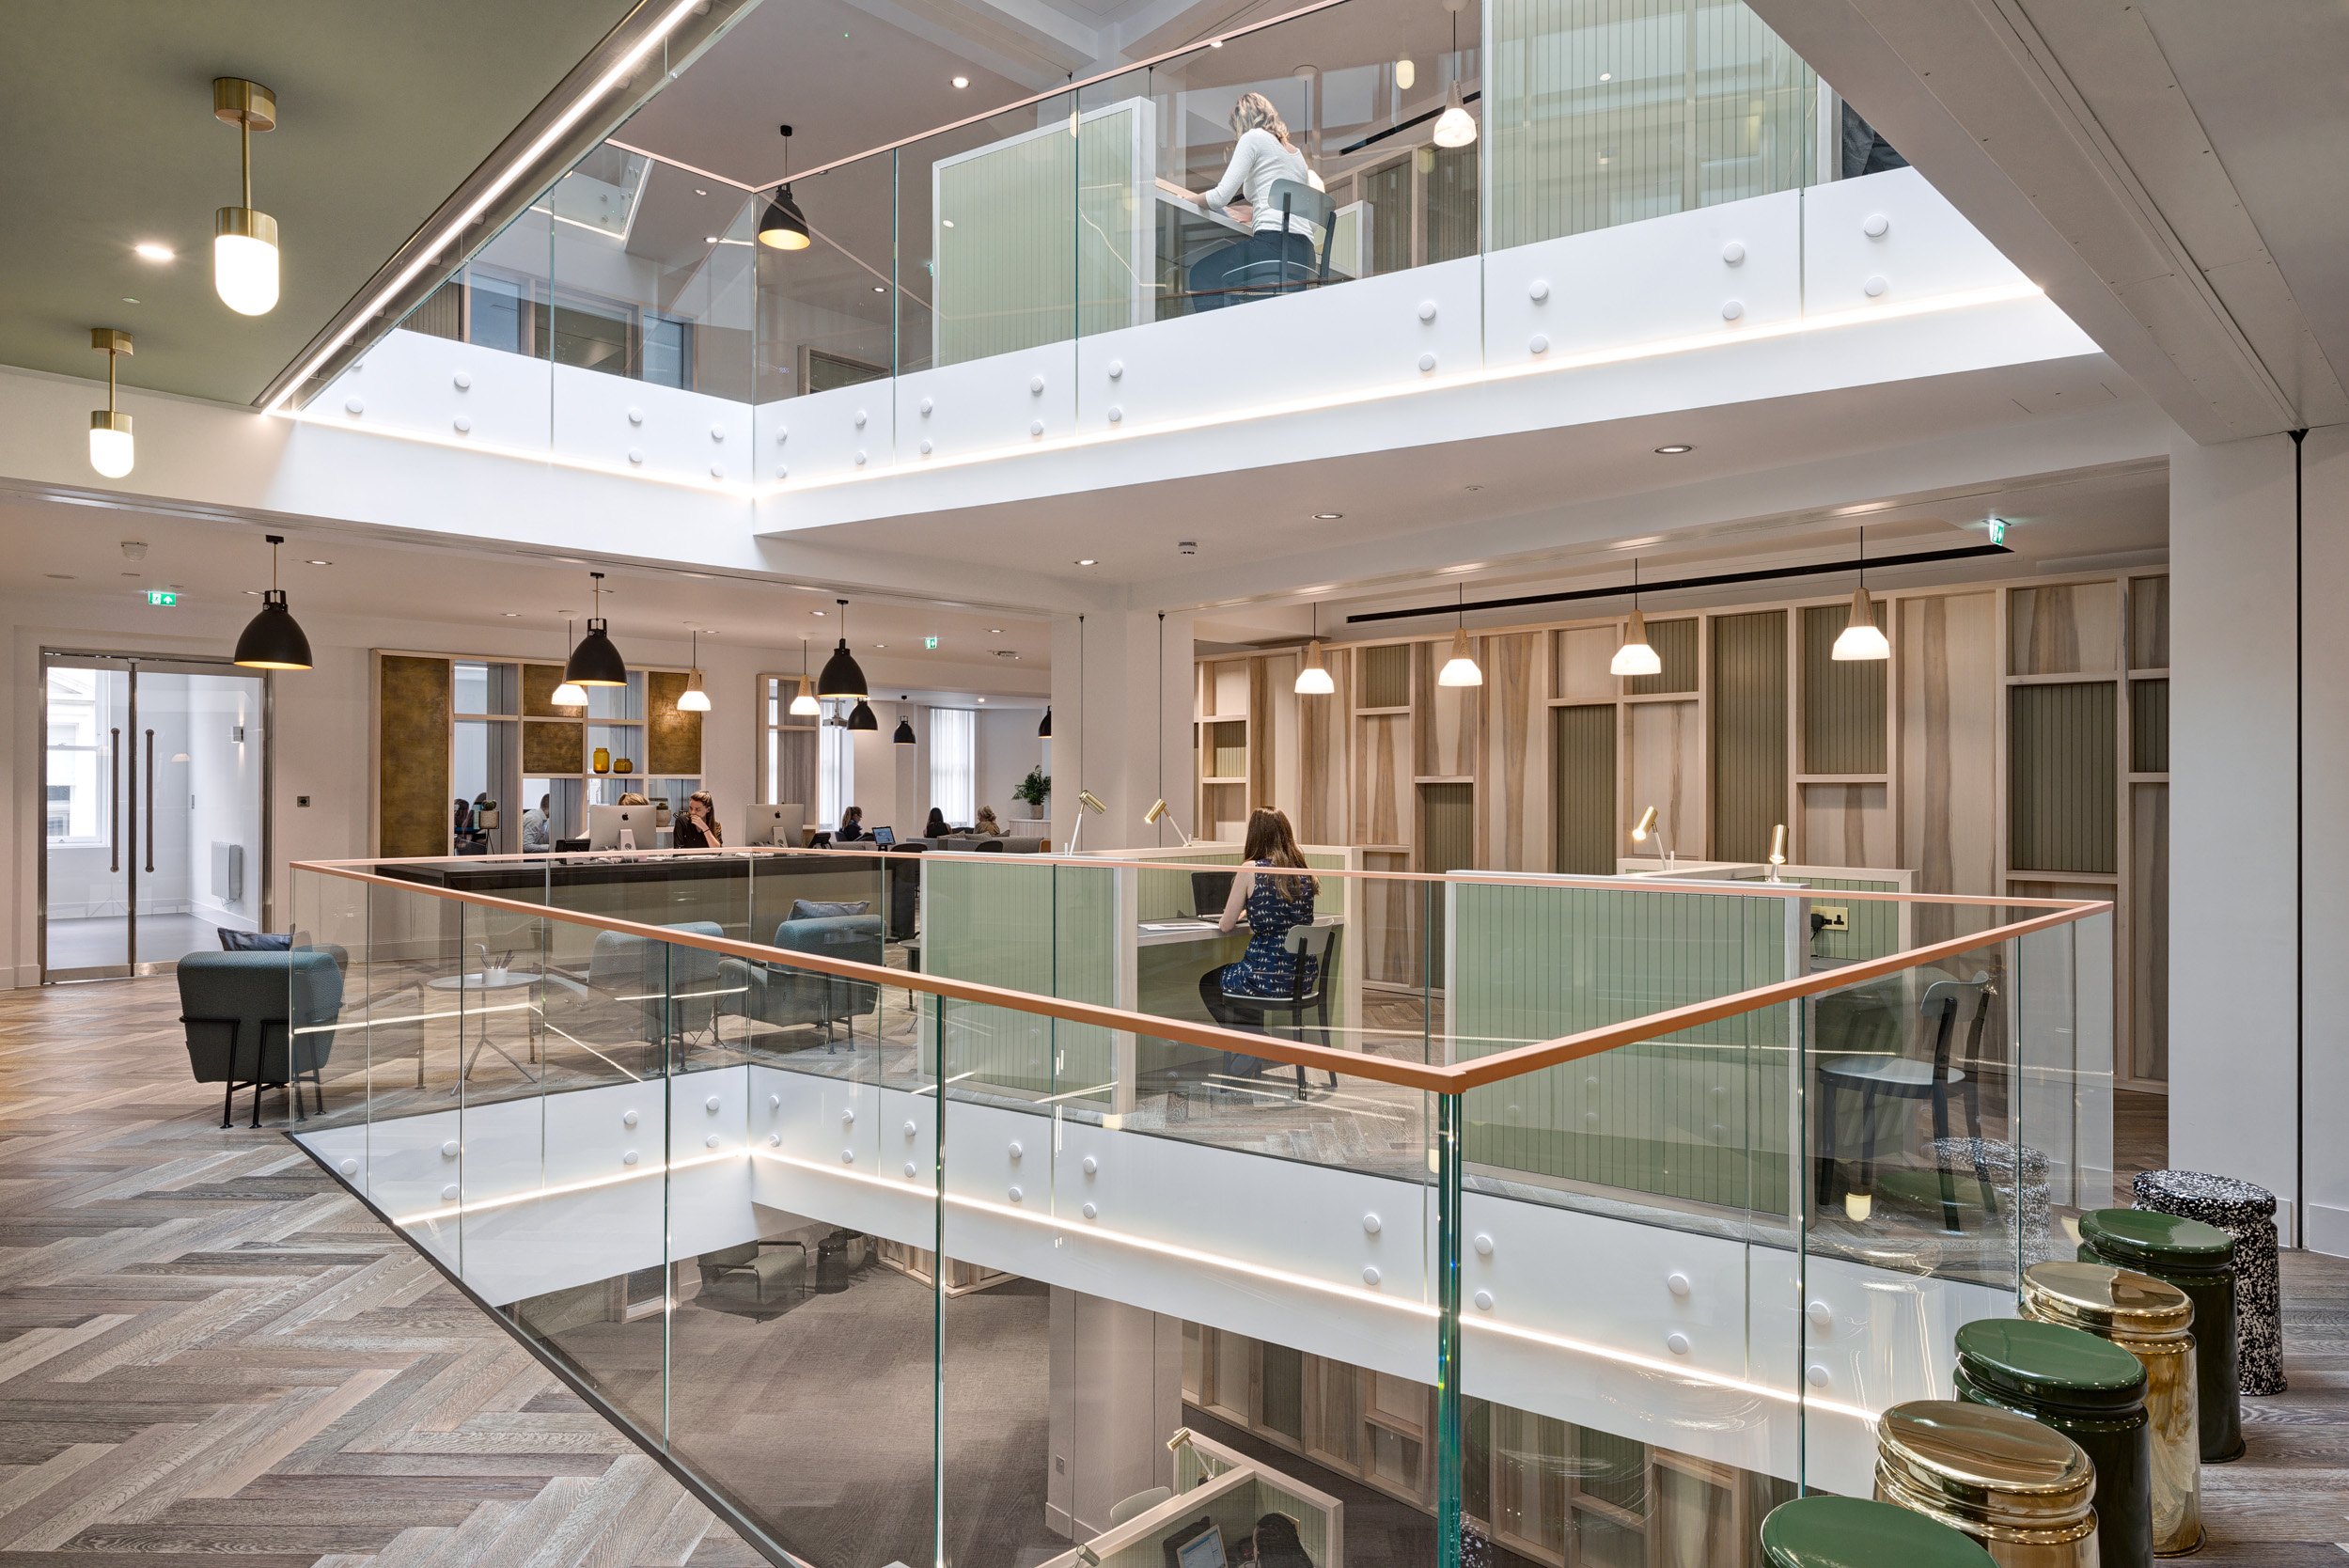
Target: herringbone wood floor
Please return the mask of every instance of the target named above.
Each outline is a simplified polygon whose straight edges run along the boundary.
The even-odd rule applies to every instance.
[[[0,992],[0,1568],[170,1568],[229,1555],[265,1568],[749,1568],[762,1560],[607,1420],[582,1403],[390,1230],[333,1185],[282,1134],[283,1099],[272,1095],[261,1132],[219,1128],[219,1095],[188,1081],[174,982],[165,979]]]

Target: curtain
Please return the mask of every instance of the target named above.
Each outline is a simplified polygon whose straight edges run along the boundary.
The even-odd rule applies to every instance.
[[[959,709],[930,709],[931,804],[943,812],[950,824],[968,825],[975,821],[975,711]]]
[[[853,734],[833,719],[837,715],[828,713],[819,722],[819,796],[816,821],[836,829],[841,810],[854,803]],[[842,716],[852,704],[834,702],[831,706]]]

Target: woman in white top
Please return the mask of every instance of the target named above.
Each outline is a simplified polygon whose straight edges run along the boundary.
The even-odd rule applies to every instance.
[[[1288,129],[1273,103],[1261,93],[1247,92],[1239,99],[1229,120],[1237,138],[1231,159],[1221,182],[1199,197],[1200,204],[1249,224],[1249,238],[1211,253],[1189,268],[1189,290],[1194,312],[1241,302],[1250,296],[1232,291],[1226,275],[1255,262],[1283,260],[1309,269],[1316,254],[1317,227],[1299,215],[1286,219],[1270,191],[1277,180],[1292,180],[1320,191],[1322,184],[1290,139]],[[1247,212],[1233,211],[1235,196],[1244,198]]]

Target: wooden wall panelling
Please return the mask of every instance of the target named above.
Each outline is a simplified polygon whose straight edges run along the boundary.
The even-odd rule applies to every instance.
[[[1788,821],[1788,762],[1787,617],[1779,609],[1713,617],[1712,679],[1709,684],[1712,805],[1711,854],[1716,858],[1757,861],[1766,857],[1776,825]]]
[[[1610,701],[1620,695],[1620,679],[1610,673],[1609,666],[1622,635],[1620,622],[1604,625],[1562,628],[1556,634],[1555,697],[1577,702]]]
[[[1914,870],[1918,892],[1993,896],[2000,890],[2001,773],[1999,768],[2001,647],[1997,593],[1984,591],[1903,599],[1897,605],[1898,752],[1899,842],[1892,864]],[[1916,940],[1941,941],[1958,933],[1950,906],[1919,906]]]
[[[1249,657],[1245,663],[1247,680],[1246,710],[1250,720],[1247,732],[1247,803],[1250,810],[1276,805],[1276,779],[1273,754],[1274,721],[1270,662],[1264,655]]]
[[[2110,873],[2118,870],[2115,682],[2097,682],[2010,685],[2010,864],[2014,871]]]
[[[1350,650],[1324,650],[1324,664],[1336,687],[1332,695],[1297,698],[1300,810],[1296,825],[1300,841],[1309,843],[1349,842],[1348,790],[1351,778],[1347,741],[1352,726],[1354,659]]]
[[[2169,584],[2167,574],[2131,578],[2129,582],[2129,634],[2128,666],[2137,669],[2169,668]]]
[[[1405,708],[1412,704],[1413,644],[1389,644],[1364,648],[1358,651],[1360,665],[1360,694],[1357,706],[1374,709]]]
[[[2118,667],[2121,601],[2119,582],[2105,580],[2012,588],[2010,592],[2009,673],[2020,676],[2105,672]]]
[[[1364,927],[1358,941],[1365,982],[1418,989],[1424,981],[1420,944],[1425,884],[1411,881],[1373,879],[1364,882],[1360,901]],[[1366,870],[1406,872],[1412,870],[1410,852],[1365,850],[1362,863]]]
[[[1650,644],[1662,663],[1661,672],[1653,676],[1626,678],[1623,682],[1624,696],[1646,696],[1698,692],[1701,683],[1700,618],[1689,617],[1668,620],[1649,619],[1646,624]]]
[[[2124,1077],[2149,1084],[2168,1083],[2168,956],[2169,944],[2169,785],[2166,782],[2133,782],[2130,786],[2130,848],[2126,933],[2128,974],[2127,1043],[2121,1053]]]
[[[1295,677],[1302,664],[1302,655],[1294,652],[1266,655],[1267,691],[1264,707],[1270,736],[1265,747],[1270,782],[1265,792],[1268,802],[1288,815],[1293,826],[1301,821],[1304,808],[1303,761],[1298,725],[1301,707],[1307,700],[1294,690]],[[1300,842],[1327,842],[1301,838]]]
[[[1627,829],[1617,805],[1617,709],[1614,703],[1558,706],[1550,710],[1554,856],[1550,870],[1602,876],[1615,873],[1620,840]]]
[[[677,700],[684,692],[688,675],[679,672],[649,671],[646,676],[647,712],[647,760],[640,772],[656,775],[700,778],[702,772],[702,713],[677,709]]]
[[[1825,867],[1888,867],[1895,864],[1895,835],[1887,785],[1878,783],[1809,783],[1797,786],[1801,811],[1802,864]]]
[[[2130,682],[2130,772],[2135,773],[2165,773],[2169,772],[2169,679],[2138,679]]]
[[[1354,831],[1350,841],[1356,844],[1407,847],[1413,842],[1411,720],[1408,714],[1370,714],[1356,716],[1353,814]]]
[[[450,852],[452,660],[388,653],[378,655],[377,818],[376,853],[388,857],[445,855]]]
[[[1800,717],[1799,771],[1813,775],[1884,774],[1887,769],[1887,707],[1889,661],[1835,661],[1832,647],[1851,620],[1847,605],[1804,606],[1799,617]],[[1888,630],[1889,604],[1879,600],[1872,604],[1878,627]],[[1804,864],[1838,864],[1849,862],[1823,861],[1807,848]]]
[[[1478,818],[1477,866],[1500,870],[1537,870],[1550,869],[1548,786],[1550,774],[1543,747],[1548,722],[1541,667],[1544,639],[1536,632],[1488,636],[1482,640],[1486,651],[1481,761],[1476,772],[1481,790]]]
[[[1486,675],[1487,685],[1475,687],[1448,687],[1435,684],[1434,674],[1441,659],[1449,657],[1449,644],[1414,643],[1417,728],[1415,767],[1418,777],[1458,778],[1473,776],[1476,771],[1481,708],[1492,679],[1488,638],[1470,638],[1471,653]]]
[[[1627,758],[1614,836],[1622,855],[1655,855],[1659,846],[1632,844],[1630,828],[1650,805],[1658,807],[1659,822],[1675,855],[1693,857],[1704,855],[1706,810],[1699,705],[1693,701],[1647,701],[1622,704]]]

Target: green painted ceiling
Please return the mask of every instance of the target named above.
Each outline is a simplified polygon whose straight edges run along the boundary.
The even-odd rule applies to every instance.
[[[5,148],[6,217],[0,238],[0,363],[104,381],[104,356],[87,347],[90,326],[116,326],[134,334],[136,352],[119,367],[125,384],[243,404],[247,403],[627,11],[634,0],[67,0],[0,5],[0,148]],[[280,223],[281,302],[266,317],[242,318],[218,301],[210,279],[213,209],[239,201],[237,133],[211,117],[211,80],[243,75],[275,89],[280,128],[254,137],[255,205]],[[170,245],[178,259],[160,265],[138,259],[132,246],[145,241]]]

